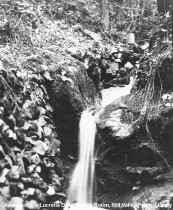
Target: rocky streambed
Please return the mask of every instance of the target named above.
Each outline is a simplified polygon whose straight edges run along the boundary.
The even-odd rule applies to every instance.
[[[94,200],[98,203],[120,203],[133,204],[130,206],[125,206],[131,209],[170,209],[170,204],[172,204],[172,197],[173,189],[172,182],[173,178],[172,171],[172,166],[173,162],[172,155],[173,148],[172,144],[173,104],[172,83],[170,78],[173,78],[173,74],[169,48],[167,48],[161,53],[158,59],[155,53],[150,60],[146,55],[142,55],[142,60],[137,61],[129,66],[124,66],[129,62],[129,58],[122,65],[123,56],[127,53],[125,48],[121,48],[117,55],[121,52],[122,60],[113,60],[111,65],[119,63],[118,67],[123,65],[118,71],[115,65],[110,74],[110,65],[105,74],[109,75],[109,82],[105,81],[105,77],[99,74],[105,70],[105,62],[108,64],[113,52],[107,52],[108,59],[102,63],[101,67],[95,54],[91,55],[96,57],[93,66],[93,61],[87,65],[87,71],[91,71],[90,66],[92,69],[93,75],[88,72],[88,76],[90,77],[94,84],[96,92],[102,89],[101,93],[102,97],[101,101],[102,105],[96,108],[97,137],[96,144],[98,148],[98,154],[96,162],[96,177],[97,195]],[[74,154],[69,152],[68,158],[65,158],[65,169],[64,173],[68,173],[71,167],[75,162]],[[121,82],[119,75],[122,70],[124,67],[130,80],[127,83]],[[111,209],[122,209],[125,207],[113,205]],[[142,208],[140,205],[136,207],[132,206],[135,203],[143,203]],[[77,144],[77,140],[75,137],[73,142]],[[103,57],[98,58],[103,61]],[[124,90],[126,93],[122,94]],[[108,82],[110,86],[107,86]]]
[[[173,179],[172,168],[172,156],[170,151],[173,151],[172,142],[172,133],[171,129],[173,124],[172,118],[173,104],[172,86],[169,81],[165,82],[168,74],[172,79],[173,73],[171,63],[168,57],[162,60],[158,67],[155,68],[155,73],[151,87],[149,82],[146,86],[145,90],[141,88],[135,90],[136,84],[134,83],[130,94],[120,98],[103,107],[98,111],[97,118],[98,137],[101,142],[98,154],[98,158],[96,164],[96,171],[98,191],[98,202],[103,203],[120,203],[119,206],[114,205],[111,209],[123,209],[122,202],[130,209],[171,209],[173,188],[172,183]],[[168,69],[160,76],[160,83],[157,79],[158,71],[162,73],[163,69]],[[136,203],[142,203],[147,205],[135,207],[132,205]],[[117,89],[121,92],[121,88]]]

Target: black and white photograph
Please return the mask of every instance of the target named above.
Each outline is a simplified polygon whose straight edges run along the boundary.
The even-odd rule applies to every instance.
[[[173,0],[0,0],[0,210],[173,210],[173,44],[172,40],[173,16]]]

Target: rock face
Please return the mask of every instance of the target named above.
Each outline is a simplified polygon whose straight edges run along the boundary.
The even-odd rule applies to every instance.
[[[173,123],[173,97],[171,84],[168,78],[172,77],[172,70],[171,65],[166,65],[166,72],[162,75],[162,66],[165,66],[164,62],[169,64],[169,60],[163,60],[160,69],[159,67],[163,90],[166,93],[160,96],[160,85],[157,79],[157,70],[154,79],[148,80],[147,81],[153,81],[155,91],[152,91],[153,87],[149,85],[150,82],[144,87],[147,89],[140,89],[100,109],[97,114],[97,126],[102,144],[101,144],[96,165],[96,172],[98,188],[100,199],[104,197],[108,193],[116,195],[118,197],[130,191],[135,192],[147,185],[156,184],[161,181],[166,181],[168,180],[165,175],[170,172],[173,165],[173,159],[172,155],[173,147],[172,135]],[[99,201],[104,203],[104,199]],[[114,203],[116,198],[114,198]]]
[[[98,46],[95,50],[97,50],[99,55],[100,56],[93,55],[95,54],[90,53],[89,58],[90,58],[88,62],[88,74],[95,82],[96,87],[98,86],[99,82],[101,82],[101,86],[105,88],[114,87],[121,85],[128,85],[130,82],[130,75],[133,75],[137,68],[139,62],[140,56],[143,53],[138,50],[136,51],[133,49],[130,50],[122,44],[123,45],[118,45],[109,49],[107,48],[99,50]],[[96,72],[96,68],[97,70],[99,69],[100,77],[98,77],[98,71],[97,72],[97,79],[95,78]]]
[[[123,103],[120,100],[119,102],[115,101],[115,102],[100,110],[99,115],[98,128],[104,137],[105,136],[106,136],[105,140],[108,144],[109,139],[112,143],[115,140],[121,140],[127,137],[131,136],[134,131],[132,126],[132,122],[133,116],[132,112],[128,112],[127,114],[127,106]],[[125,115],[127,120],[128,121],[123,120],[123,116]]]
[[[173,159],[171,153],[173,151],[172,140],[172,133],[171,131],[173,123],[173,105],[172,107],[173,98],[165,100],[158,104],[153,105],[147,110],[148,116],[146,120],[142,121],[142,107],[140,102],[143,98],[142,94],[132,94],[101,109],[99,112],[97,127],[103,143],[102,144],[98,158],[97,166],[98,180],[101,192],[112,191],[121,194],[132,189],[137,186],[137,187],[157,182],[163,177],[160,175],[169,170],[173,163]],[[135,101],[139,102],[135,106]]]
[[[164,59],[160,67],[159,66],[159,70],[156,75],[155,80],[155,85],[156,85],[158,89],[160,87],[158,86],[162,85],[162,87],[165,92],[172,91],[173,91],[173,82],[172,84],[173,78],[173,73],[172,62],[171,58],[167,58],[165,59]],[[162,84],[161,84],[160,83],[160,79],[161,77]]]
[[[62,139],[62,147],[63,152],[68,153],[76,153],[76,149],[78,136],[78,126],[80,118],[81,113],[86,107],[95,103],[95,99],[97,95],[95,87],[92,81],[88,76],[84,66],[80,62],[76,61],[70,66],[66,66],[63,74],[63,70],[55,75],[55,79],[48,89],[48,92],[50,99],[55,111],[55,120],[60,138]]]
[[[127,206],[121,209],[140,210],[158,210],[163,209],[168,210],[173,208],[173,190],[172,181],[170,178],[169,182],[160,184],[155,186],[155,185],[148,186],[139,191],[135,191],[135,189],[133,193],[126,194],[126,196],[121,196],[121,197],[117,199],[117,198],[114,194],[113,196],[109,194],[105,196],[103,196],[100,200],[101,203],[106,203],[104,202],[110,203],[111,209],[120,210],[119,206],[117,205],[121,203],[121,207],[122,207],[122,203],[123,204]],[[129,204],[132,206],[128,206]],[[115,202],[116,199],[116,204]]]

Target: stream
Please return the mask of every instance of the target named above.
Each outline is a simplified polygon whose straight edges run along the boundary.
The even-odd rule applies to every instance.
[[[68,209],[72,210],[83,209],[93,210],[96,209],[100,209],[96,203],[92,203],[93,195],[93,186],[94,178],[95,160],[96,158],[94,153],[95,149],[94,147],[95,145],[96,128],[95,117],[91,110],[85,110],[82,114],[79,126],[79,154],[78,161],[72,175],[72,180],[71,178],[70,186],[68,192],[68,198],[66,204],[65,210]],[[120,98],[129,94],[134,83],[134,79],[135,78],[131,77],[130,84],[123,87],[113,87],[106,89],[102,91],[102,101],[101,106],[105,106]]]
[[[128,85],[124,85],[123,87],[116,86],[118,87],[111,87],[107,89],[104,89],[100,92],[102,92],[102,100],[101,104],[102,106],[106,106],[111,103],[120,98],[129,94],[130,94],[130,92],[134,83],[135,79],[136,78],[132,77],[130,79],[130,83]]]

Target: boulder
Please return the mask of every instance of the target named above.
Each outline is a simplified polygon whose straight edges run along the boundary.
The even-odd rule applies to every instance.
[[[125,138],[129,137],[134,131],[132,124],[133,114],[130,112],[127,113],[127,107],[123,102],[122,104],[120,100],[119,102],[116,101],[100,110],[99,113],[98,128],[100,132],[104,135],[106,135],[106,140],[107,142],[110,138],[110,141],[118,140],[122,140]],[[128,118],[128,121],[123,120],[123,116],[126,115],[126,118]]]
[[[96,172],[99,194],[110,192],[120,195],[149,184],[154,184],[162,180],[164,174],[170,171],[173,164],[173,159],[172,155],[173,147],[172,139],[173,111],[173,100],[171,95],[163,96],[164,100],[160,100],[155,92],[155,98],[146,109],[144,101],[145,97],[143,92],[134,92],[100,109],[97,114],[97,126],[101,141],[96,168]]]
[[[78,126],[80,118],[81,113],[86,107],[95,103],[97,97],[97,93],[94,85],[92,81],[88,76],[87,72],[84,66],[79,62],[75,60],[71,60],[71,64],[65,66],[57,72],[54,76],[54,81],[47,86],[48,96],[49,94],[51,105],[53,106],[54,110],[55,121],[60,139],[62,140],[62,151],[65,153],[76,153],[77,149],[78,130]]]
[[[130,76],[129,75],[127,76],[118,78],[118,74],[117,73],[117,78],[113,79],[110,81],[104,84],[104,87],[105,89],[111,87],[121,86],[128,85],[130,82]]]

